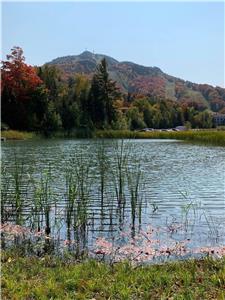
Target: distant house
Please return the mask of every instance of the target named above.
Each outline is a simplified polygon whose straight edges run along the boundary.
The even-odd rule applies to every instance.
[[[213,122],[216,126],[225,125],[225,114],[215,113],[213,115]]]

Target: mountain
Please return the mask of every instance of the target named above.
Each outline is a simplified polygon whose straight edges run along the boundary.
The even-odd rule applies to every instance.
[[[102,54],[96,54],[86,51],[78,55],[59,57],[46,64],[57,66],[62,72],[63,78],[66,79],[77,74],[83,74],[91,78],[95,71],[97,65],[105,57],[108,65],[108,71],[111,78],[116,81],[122,92],[154,96],[160,98],[164,98],[194,105],[201,109],[208,108],[214,111],[221,111],[225,110],[225,89],[220,87],[216,87],[206,84],[198,84],[183,80],[167,74],[157,67],[148,67],[125,61],[124,62],[120,62],[113,58]]]

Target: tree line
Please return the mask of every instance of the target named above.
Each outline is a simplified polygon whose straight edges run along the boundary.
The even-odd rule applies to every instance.
[[[213,126],[212,116],[209,110],[200,111],[196,108],[187,104],[180,104],[174,101],[142,95],[122,94],[115,81],[111,80],[108,73],[106,60],[104,58],[97,67],[96,71],[91,80],[83,75],[76,75],[67,80],[63,80],[59,70],[54,66],[46,65],[39,67],[33,67],[26,64],[22,49],[18,47],[14,47],[9,55],[7,55],[7,60],[2,62],[1,70],[2,80],[1,90],[2,104],[2,122],[13,129],[21,130],[36,131],[48,135],[60,130],[69,135],[75,130],[84,130],[91,131],[96,129],[133,130],[141,129],[146,127],[157,128],[169,128],[181,125],[196,128],[209,128]]]

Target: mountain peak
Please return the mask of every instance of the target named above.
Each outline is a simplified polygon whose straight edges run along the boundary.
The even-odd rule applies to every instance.
[[[214,88],[209,85],[205,85],[197,84],[183,80],[167,74],[157,67],[149,67],[137,64],[133,62],[125,61],[120,62],[107,55],[95,53],[86,50],[79,55],[75,55],[60,57],[48,63],[59,67],[63,73],[65,79],[76,74],[83,74],[91,78],[96,70],[96,67],[104,57],[107,62],[109,75],[112,80],[116,81],[122,92],[127,93],[127,92],[137,94],[152,96],[161,99],[168,99],[187,104],[193,103],[201,109],[209,108],[215,111],[219,111],[225,107],[225,89],[221,88]]]
[[[95,54],[89,51],[86,50],[83,52],[79,55],[77,55],[81,58],[86,58],[84,59],[88,58],[92,58],[94,55]]]

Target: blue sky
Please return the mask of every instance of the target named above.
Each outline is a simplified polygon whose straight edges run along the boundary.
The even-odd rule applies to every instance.
[[[148,66],[157,66],[167,73],[184,79],[199,83],[208,83],[214,85],[224,86],[224,2],[200,2],[182,3],[173,2],[169,3],[163,2],[142,2],[137,3],[115,2],[108,3],[100,2],[93,3],[81,2],[41,2],[37,3],[27,2],[4,2],[2,6],[2,45],[3,59],[14,45],[22,47],[28,64],[40,65],[57,57],[82,53],[86,49],[111,56],[120,61],[131,61]]]

